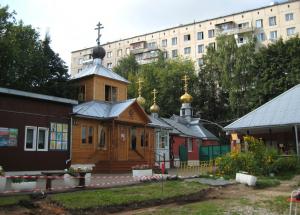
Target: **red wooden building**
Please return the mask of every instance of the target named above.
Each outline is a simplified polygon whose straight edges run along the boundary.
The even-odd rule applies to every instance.
[[[193,118],[192,113],[192,109],[191,104],[192,100],[192,96],[187,93],[187,81],[188,79],[186,75],[183,80],[185,81],[185,94],[181,96],[182,106],[180,110],[180,116],[173,115],[170,119],[164,118],[162,119],[174,129],[170,133],[170,149],[171,165],[178,166],[182,162],[186,162],[190,165],[198,165],[200,160],[200,151],[199,147],[206,146],[219,145],[218,138],[206,129],[203,126],[199,118]]]

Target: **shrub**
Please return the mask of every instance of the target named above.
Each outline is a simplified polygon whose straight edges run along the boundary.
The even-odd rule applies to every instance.
[[[273,165],[274,172],[278,173],[291,171],[295,171],[297,168],[297,164],[298,162],[296,157],[294,156],[290,156],[292,157],[280,157],[277,159],[275,161]]]
[[[21,177],[11,178],[11,182],[14,183],[30,182],[35,182],[36,181],[36,177],[32,176],[34,177],[25,178]]]
[[[258,179],[256,182],[256,186],[254,186],[258,189],[262,189],[270,187],[274,187],[280,185],[280,181],[276,179]]]
[[[237,172],[241,171],[245,171],[251,174],[255,174],[260,170],[257,168],[257,164],[255,159],[253,153],[249,152],[241,153],[233,152],[225,155],[216,159],[216,165],[218,169],[218,173],[221,175],[228,175],[232,176]]]

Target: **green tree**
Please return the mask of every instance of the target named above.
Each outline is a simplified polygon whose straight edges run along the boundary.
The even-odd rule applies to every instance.
[[[190,77],[189,92],[194,98],[196,101],[197,97],[193,90],[197,80],[195,73],[194,63],[190,60],[178,59],[164,59],[162,53],[159,53],[158,60],[148,64],[138,65],[133,55],[130,56],[121,60],[118,66],[114,67],[114,71],[128,78],[131,83],[128,89],[128,98],[134,98],[138,96],[137,87],[138,89],[137,82],[138,78],[142,78],[144,82],[143,85],[143,91],[142,95],[146,100],[145,109],[148,113],[150,107],[153,103],[153,96],[151,92],[155,87],[158,91],[157,102],[160,107],[160,116],[169,116],[173,114],[178,114],[181,106],[179,99],[183,93],[183,85],[182,78],[185,73]]]
[[[8,6],[4,7],[0,7],[0,57],[0,86],[5,87],[53,95],[60,96],[66,96],[70,97],[72,93],[69,83],[67,82],[69,77],[67,68],[64,61],[62,61],[59,57],[50,47],[50,39],[47,35],[44,40],[39,40],[39,33],[29,25],[24,25],[22,21],[17,22],[14,16],[15,12],[10,13],[8,10]]]
[[[129,79],[129,75],[136,75],[139,69],[139,65],[136,60],[134,55],[132,54],[127,57],[121,59],[118,63],[118,65],[113,68],[113,71],[117,73],[123,77]]]
[[[255,50],[255,41],[251,35],[246,35],[248,42],[245,44],[239,47],[233,35],[226,36],[224,35],[218,37],[216,40],[218,48],[208,47],[206,55],[204,57],[204,65],[200,68],[199,79],[202,84],[206,92],[203,107],[210,120],[224,120],[239,117],[249,111],[249,96],[252,89],[251,85],[253,81],[253,65]]]
[[[255,89],[251,97],[254,106],[259,106],[272,99],[276,96],[282,93],[300,82],[300,40],[298,36],[285,41],[281,39],[275,43],[271,44],[267,47],[263,47],[257,52],[255,56],[254,69],[257,73],[255,77],[254,82]]]

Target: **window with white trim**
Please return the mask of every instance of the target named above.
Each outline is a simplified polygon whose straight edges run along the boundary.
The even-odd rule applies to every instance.
[[[293,20],[293,13],[288,13],[286,14],[285,15],[285,19],[286,21],[290,21]]]
[[[190,41],[191,39],[191,38],[190,34],[186,34],[188,35],[184,35],[184,41]]]
[[[270,40],[276,40],[277,38],[277,31],[271,31],[270,34]]]
[[[177,37],[173,37],[172,40],[172,45],[177,45]]]
[[[37,142],[37,151],[48,151],[48,143],[49,129],[44,127],[38,127]]]
[[[295,34],[295,27],[290,27],[292,28],[287,28],[287,36],[291,36]]]
[[[260,19],[256,20],[256,28],[262,28],[263,26],[263,19]]]
[[[213,38],[215,36],[215,32],[214,29],[210,29],[212,30],[208,30],[208,38]]]
[[[264,41],[265,39],[265,34],[262,32],[257,35],[257,40],[260,41]]]
[[[24,150],[27,151],[35,151],[36,149],[36,139],[37,127],[33,126],[26,126],[25,129],[25,139]]]
[[[163,39],[162,42],[162,47],[167,47],[167,39]]]
[[[204,46],[205,45],[202,44],[198,45],[198,53],[204,53]]]
[[[203,40],[204,38],[204,32],[197,32],[197,40]]]
[[[191,47],[188,47],[184,48],[184,54],[190,54],[191,52]]]
[[[275,26],[276,24],[276,16],[272,16],[274,17],[269,17],[269,26]]]

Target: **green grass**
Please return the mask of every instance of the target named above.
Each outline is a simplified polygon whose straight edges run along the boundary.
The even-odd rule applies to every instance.
[[[256,184],[255,188],[260,189],[262,189],[270,187],[274,187],[280,185],[280,181],[278,179],[268,178],[258,178]]]
[[[29,196],[23,195],[21,196],[14,196],[4,197],[0,197],[0,207],[2,206],[6,206],[15,205],[19,203],[19,201],[24,200],[29,200],[30,198]]]
[[[57,194],[50,196],[51,200],[59,203],[63,206],[68,209],[81,209],[97,207],[101,207],[124,204],[132,202],[138,202],[150,200],[155,199],[159,199],[194,193],[208,187],[208,186],[195,182],[173,181],[169,181],[164,183],[164,191],[162,194],[161,183],[155,183],[133,186],[118,188],[105,189],[90,191],[82,191],[78,192]]]
[[[274,198],[271,198],[273,199],[263,201],[263,202],[267,208],[268,208],[272,211],[275,211],[280,214],[287,214],[289,209],[289,205],[290,203],[286,200],[290,197],[284,196],[278,196]]]
[[[177,205],[173,207],[166,207],[158,208],[154,211],[152,211],[141,213],[136,213],[139,215],[167,215],[187,215],[185,214],[194,215],[215,215],[224,214],[224,212],[223,207],[216,203],[217,202],[207,201],[203,201],[205,202],[200,202],[183,205]]]

